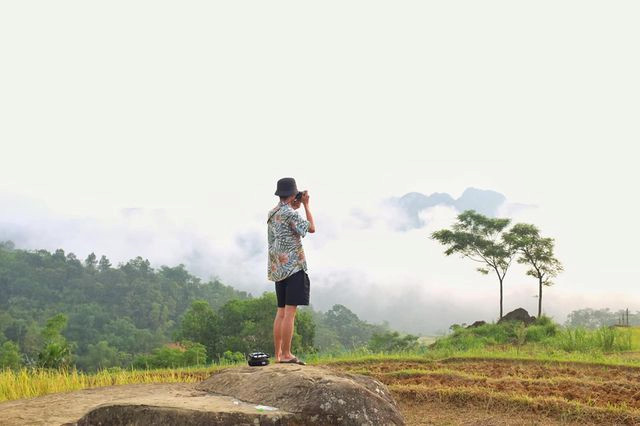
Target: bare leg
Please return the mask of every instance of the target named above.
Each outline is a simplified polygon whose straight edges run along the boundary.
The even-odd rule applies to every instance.
[[[294,324],[297,306],[293,305],[286,305],[284,309],[284,317],[282,321],[282,330],[281,334],[282,342],[281,361],[286,361],[290,360],[294,358],[294,356],[291,352],[291,345],[294,328]]]
[[[282,324],[284,317],[285,308],[278,307],[274,321],[274,327],[273,331],[274,339],[274,354],[277,363],[282,357]]]

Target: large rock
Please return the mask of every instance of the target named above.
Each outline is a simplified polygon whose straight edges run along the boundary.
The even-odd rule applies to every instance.
[[[470,325],[465,328],[469,329],[476,328],[481,326],[486,325],[486,322],[482,320],[478,320],[480,321],[476,321]]]
[[[275,407],[290,413],[294,413],[305,424],[386,425],[403,425],[404,421],[394,401],[385,385],[369,377],[333,371],[321,367],[283,364],[276,364],[263,367],[245,367],[221,370],[194,387],[198,390],[230,396],[247,402]]]
[[[62,392],[31,398],[0,402],[0,425],[8,426],[113,425],[252,425],[297,425],[301,424],[294,414],[281,410],[263,410],[252,404],[229,397],[196,390],[193,383],[144,383],[90,388],[69,392]]]
[[[242,367],[225,369],[200,383],[131,384],[92,388],[0,403],[0,425],[76,426],[99,425],[249,425],[286,425],[297,426],[313,424],[377,425],[403,424],[403,420],[386,387],[379,382],[364,376],[336,373],[319,367],[279,364],[263,367]]]
[[[536,320],[535,316],[530,316],[526,310],[522,308],[518,308],[503,316],[497,323],[502,323],[508,321],[516,321],[523,322],[526,326],[532,323]]]

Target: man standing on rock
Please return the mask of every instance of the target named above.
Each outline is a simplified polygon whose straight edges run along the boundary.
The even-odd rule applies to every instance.
[[[299,194],[294,178],[286,177],[278,180],[276,193],[280,198],[279,204],[269,212],[268,221],[268,279],[275,282],[275,287],[277,298],[277,309],[273,331],[276,362],[304,364],[291,353],[291,346],[297,305],[309,305],[310,285],[305,256],[301,241],[307,232],[315,233],[315,224],[309,206],[309,195],[307,190]],[[299,208],[301,202],[304,206],[307,220],[303,219],[294,210]]]

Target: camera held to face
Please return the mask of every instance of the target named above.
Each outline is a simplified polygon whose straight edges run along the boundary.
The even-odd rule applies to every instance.
[[[295,201],[301,201],[303,195],[306,190],[304,191],[300,191],[296,194],[295,199]]]

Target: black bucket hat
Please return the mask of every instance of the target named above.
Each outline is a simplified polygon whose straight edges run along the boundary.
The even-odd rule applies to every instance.
[[[277,185],[277,189],[275,195],[286,197],[297,193],[298,191],[295,179],[291,177],[286,177],[278,180]]]

